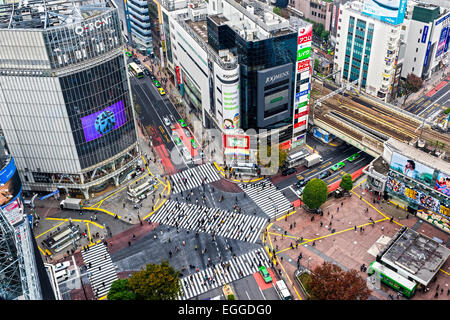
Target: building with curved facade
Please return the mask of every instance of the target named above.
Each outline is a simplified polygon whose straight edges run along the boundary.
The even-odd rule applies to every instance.
[[[137,134],[125,59],[118,10],[109,2],[46,2],[44,7],[41,1],[30,1],[26,4],[12,4],[0,6],[0,123],[5,137],[7,150],[13,155],[25,190],[51,191],[61,189],[72,194],[82,194],[86,198],[111,184],[116,185],[135,167],[138,159]]]

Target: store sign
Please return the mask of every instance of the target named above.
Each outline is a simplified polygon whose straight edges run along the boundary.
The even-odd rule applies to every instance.
[[[309,25],[305,28],[300,28],[299,30],[298,41],[298,45],[313,41],[312,40],[312,25]]]
[[[424,64],[422,65],[426,66],[428,63],[430,50],[431,48],[431,41],[429,41],[427,46],[426,55],[425,53]]]
[[[302,60],[304,61],[299,61],[297,64],[297,72],[299,73],[304,71],[308,69],[309,69],[310,65],[310,60]]]
[[[241,135],[224,135],[224,147],[227,148],[246,149],[246,150],[250,149],[250,140],[249,136]]]
[[[180,67],[178,66],[176,66],[176,77],[178,86],[180,84],[181,84],[180,69]]]
[[[428,26],[424,26],[424,27],[421,40],[422,43],[425,43],[427,38],[429,28]]]
[[[434,169],[433,169],[405,156],[395,152],[393,152],[391,161],[390,166],[391,169],[401,173],[406,176],[430,186],[432,185]]]
[[[110,24],[111,16],[107,16],[109,17],[104,17],[95,21],[87,23],[83,25],[79,25],[75,27],[74,32],[78,35],[83,35],[83,33],[97,29],[99,29]]]
[[[274,75],[270,76],[266,78],[265,85],[269,84],[277,80],[279,80],[289,76],[289,71],[287,71]]]
[[[297,61],[299,61],[310,57],[311,55],[311,49],[312,48],[309,47],[305,48],[298,50],[297,55]]]

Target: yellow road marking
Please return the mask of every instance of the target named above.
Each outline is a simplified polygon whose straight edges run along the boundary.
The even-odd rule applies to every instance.
[[[63,224],[64,224],[65,221],[64,221],[59,224],[50,229],[49,229],[46,231],[35,237],[35,239],[36,239],[47,233],[52,230],[58,227]],[[45,218],[48,220],[57,220],[54,218]]]
[[[276,258],[283,271],[283,274],[286,275],[286,276],[289,281],[291,285],[294,289],[299,299],[299,300],[303,300],[295,287],[292,282],[288,274],[284,268],[284,267],[278,259],[279,258]]]

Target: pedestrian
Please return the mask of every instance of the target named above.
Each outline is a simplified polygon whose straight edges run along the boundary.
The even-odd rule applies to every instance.
[[[320,227],[322,227],[323,226],[323,222],[321,221],[320,223]]]
[[[337,212],[339,212],[340,207],[337,207]]]
[[[128,246],[131,246],[131,242],[129,240],[128,242]]]

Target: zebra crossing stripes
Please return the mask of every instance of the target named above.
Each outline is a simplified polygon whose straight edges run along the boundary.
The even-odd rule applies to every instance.
[[[259,265],[264,265],[269,268],[270,261],[267,255],[263,249],[256,249],[222,263],[220,263],[191,275],[181,278],[182,293],[178,299],[181,300],[187,300],[216,288],[248,276],[258,271]],[[229,262],[229,267],[226,266]]]
[[[206,178],[206,184],[216,181],[220,180],[221,176],[216,171],[213,164],[207,163],[206,164],[200,165],[193,168],[182,171],[171,176],[173,187],[173,193],[179,193],[182,191],[189,190],[201,186],[204,179]]]
[[[106,249],[106,246],[102,243],[100,243],[91,247],[90,247],[88,251],[83,251],[82,254],[83,259],[88,269],[87,269],[89,278],[94,294],[99,298],[107,294],[111,286],[112,282],[118,279],[114,264],[113,264],[109,254]],[[91,267],[89,269],[89,263],[91,263]]]
[[[279,215],[286,214],[288,210],[292,208],[291,204],[283,194],[267,179],[251,184],[239,184],[239,186],[261,209],[265,213],[271,218],[275,217]]]
[[[233,212],[216,208],[210,208],[188,203],[179,203],[169,199],[156,213],[148,219],[153,222],[205,233],[213,233],[218,236],[254,243],[258,240],[260,232],[266,222],[265,218],[255,216],[248,214],[240,214]]]

